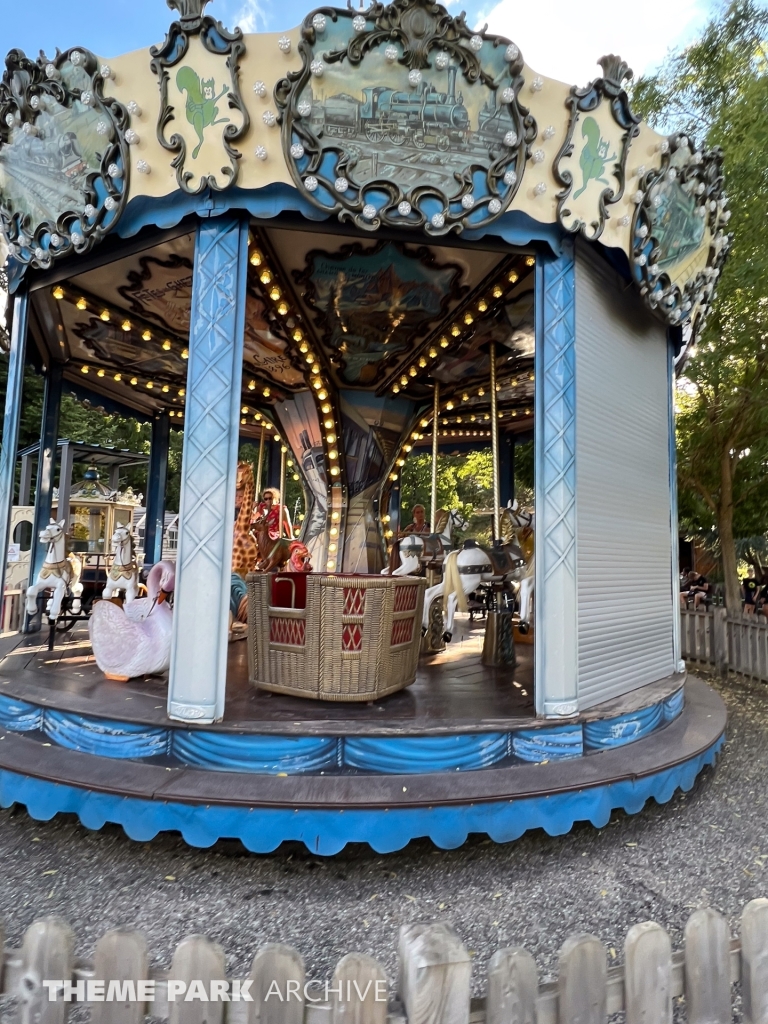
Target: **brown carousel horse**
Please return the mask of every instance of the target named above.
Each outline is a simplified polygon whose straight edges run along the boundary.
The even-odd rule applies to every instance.
[[[268,519],[266,515],[262,515],[253,522],[251,527],[258,547],[258,559],[255,570],[263,572],[272,572],[281,570],[288,562],[288,571],[308,572],[312,571],[309,551],[303,543],[285,536],[276,540],[270,537]]]

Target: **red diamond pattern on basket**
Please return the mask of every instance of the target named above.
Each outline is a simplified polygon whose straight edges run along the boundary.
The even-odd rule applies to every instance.
[[[270,617],[270,642],[275,643],[294,646],[305,646],[305,620],[282,617]]]
[[[415,586],[403,586],[396,589],[394,597],[394,605],[393,609],[395,613],[415,610],[417,605],[417,598],[418,588]]]
[[[413,626],[414,620],[411,618],[394,621],[392,628],[391,641],[391,647],[410,642],[413,634]]]
[[[343,615],[363,615],[365,611],[365,590],[361,588],[344,587],[344,598]]]
[[[357,624],[348,624],[344,626],[342,636],[342,647],[343,651],[360,651],[362,647],[363,630],[361,625]]]

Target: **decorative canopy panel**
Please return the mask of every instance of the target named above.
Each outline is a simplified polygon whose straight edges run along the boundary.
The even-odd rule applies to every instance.
[[[253,225],[249,252],[242,394],[244,435],[258,431],[262,417],[316,389],[321,378],[337,393],[355,394],[357,403],[391,412],[393,399],[400,394],[412,415],[429,404],[433,380],[439,380],[446,403],[481,423],[489,408],[489,342],[495,342],[499,405],[509,424],[533,405],[533,258],[473,247],[419,245],[366,238],[348,244],[336,235]],[[34,292],[33,330],[44,359],[63,359],[68,378],[144,413],[167,407],[182,418],[185,401],[192,287],[193,236],[187,233]],[[383,431],[381,450],[389,452]],[[402,423],[390,433],[400,436]]]
[[[161,45],[113,59],[108,65],[82,47],[33,60],[11,50],[0,87],[0,221],[10,248],[13,285],[26,267],[47,268],[57,259],[85,252],[139,208],[143,222],[169,223],[170,203],[186,192],[207,212],[216,193],[218,206],[243,207],[261,189],[290,186],[297,191],[287,205],[346,221],[365,235],[393,227],[413,236],[413,247],[459,234],[506,233],[517,223],[551,225],[624,253],[632,276],[652,311],[668,324],[702,323],[729,245],[720,153],[700,151],[692,140],[657,135],[634,116],[623,84],[632,73],[617,56],[602,57],[602,75],[585,87],[570,87],[543,77],[528,67],[514,42],[469,27],[433,0],[395,0],[360,10],[322,8],[308,14],[300,28],[281,34],[241,35],[204,14],[205,0],[173,0],[179,15]],[[260,373],[295,388],[297,371],[285,346],[271,330],[268,304],[253,307],[252,351]],[[341,383],[360,383],[350,349],[334,369]],[[322,316],[324,275],[307,266],[314,292],[312,316]],[[399,272],[416,265],[403,249],[398,256]],[[385,375],[398,361],[387,355],[376,370]]]
[[[381,224],[424,229],[428,235],[485,225],[503,213],[521,185],[528,148],[537,135],[536,123],[520,100],[523,64],[519,49],[508,40],[471,33],[462,16],[453,19],[439,4],[396,0],[387,6],[377,3],[357,14],[350,10],[322,9],[305,18],[299,47],[303,67],[276,85],[275,97],[281,113],[283,146],[294,180],[318,206],[371,231]]]

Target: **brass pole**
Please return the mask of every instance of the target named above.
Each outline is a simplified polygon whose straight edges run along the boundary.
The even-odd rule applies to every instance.
[[[256,495],[257,503],[261,497],[261,483],[264,457],[265,437],[265,425],[262,423],[260,434],[259,451],[256,478]]]
[[[493,500],[494,504],[493,511],[493,540],[500,539],[500,495],[499,462],[498,417],[497,406],[496,371],[495,342],[491,342],[489,348],[490,370],[491,406],[491,434],[492,456]]]
[[[434,384],[433,411],[432,450],[431,504],[431,517],[430,526],[433,533],[435,531],[437,508],[437,474],[439,445],[438,441],[439,419],[440,387],[439,382],[435,379]]]
[[[283,538],[284,501],[285,491],[286,457],[287,449],[285,445],[281,445],[280,485],[279,534],[279,538]]]

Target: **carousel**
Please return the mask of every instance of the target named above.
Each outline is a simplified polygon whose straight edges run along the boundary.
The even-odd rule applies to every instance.
[[[721,157],[681,135],[659,136],[633,114],[625,88],[632,71],[615,55],[600,58],[602,74],[581,88],[537,75],[513,41],[471,28],[431,0],[312,10],[297,29],[246,36],[205,13],[206,0],[167,0],[177,14],[162,43],[106,61],[80,45],[34,59],[12,49],[0,87],[0,219],[7,249],[12,325],[0,481],[2,546],[9,547],[24,362],[43,367],[46,379],[25,631],[0,638],[0,803],[22,802],[35,818],[73,811],[92,829],[116,821],[135,840],[176,829],[193,846],[238,837],[249,850],[268,851],[291,839],[325,855],[358,841],[388,852],[424,835],[447,849],[479,831],[502,843],[538,826],[555,835],[687,790],[723,745],[726,712],[717,694],[685,671],[679,639],[673,386],[675,365],[702,328],[729,245]],[[114,528],[113,574],[86,619],[59,633],[54,658],[34,629],[59,620],[77,597],[75,522],[51,516],[62,381],[95,404],[152,422],[144,537],[146,596],[141,593],[130,528]],[[482,531],[473,530],[461,508],[439,507],[440,456],[490,449],[493,497]],[[177,558],[162,558],[170,429],[183,431]],[[430,500],[403,513],[403,472],[419,454],[432,461]],[[533,442],[534,491],[516,486],[516,451]],[[302,485],[303,513],[294,523],[284,498],[290,477]]]

